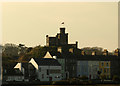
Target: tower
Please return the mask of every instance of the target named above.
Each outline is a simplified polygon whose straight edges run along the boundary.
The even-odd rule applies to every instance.
[[[58,40],[59,43],[57,44],[62,45],[67,45],[68,43],[68,33],[65,33],[65,31],[64,22],[60,23],[63,25],[60,27],[60,32],[61,33],[57,34]]]
[[[60,27],[60,34],[65,34],[65,27]]]

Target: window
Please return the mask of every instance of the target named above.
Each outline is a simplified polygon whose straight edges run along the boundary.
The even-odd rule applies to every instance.
[[[44,74],[42,74],[42,78],[44,78]]]
[[[104,69],[101,68],[101,73],[103,73]]]
[[[18,76],[18,79],[21,80],[22,79],[21,76]]]
[[[73,69],[74,71],[74,67],[73,65]]]
[[[60,35],[58,35],[58,39],[60,39]]]
[[[106,69],[104,69],[104,73],[106,73]]]
[[[109,69],[107,67],[107,73],[109,73]]]
[[[109,67],[109,63],[107,61],[106,66]]]
[[[47,68],[47,75],[49,75],[49,70]]]
[[[108,74],[107,77],[108,78],[110,78]]]
[[[62,70],[64,70],[64,66],[62,66]]]
[[[102,62],[101,65],[104,66],[104,62]]]
[[[57,69],[53,69],[49,70],[51,75],[52,74],[55,73],[53,74],[61,73],[61,70]]]

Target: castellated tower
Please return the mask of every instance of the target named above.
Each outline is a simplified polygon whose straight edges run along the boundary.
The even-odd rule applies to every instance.
[[[65,47],[63,46],[70,48],[72,47],[77,48],[78,42],[77,42],[74,44],[68,44],[68,33],[65,33],[65,29],[67,29],[63,26],[64,22],[63,22],[61,27],[58,29],[60,29],[60,33],[56,33],[58,34],[54,37],[48,37],[50,36],[46,35],[46,46],[52,46]]]
[[[57,44],[58,46],[61,45],[67,45],[68,43],[68,33],[65,33],[65,28],[63,27],[60,28],[60,34],[59,32],[56,36],[57,40]]]
[[[56,37],[48,37],[50,36],[46,35],[46,46],[58,46],[67,45],[68,43],[68,33],[65,33],[65,28],[64,27],[60,27],[60,33],[57,33]]]

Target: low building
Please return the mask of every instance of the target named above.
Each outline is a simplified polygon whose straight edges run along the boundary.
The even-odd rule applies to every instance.
[[[9,70],[9,72],[4,74],[4,77],[5,81],[24,81],[24,76],[22,72],[18,69],[13,69]]]
[[[19,71],[21,71],[24,76],[24,81],[29,81],[30,77],[29,75],[31,74],[29,74],[30,70],[29,65],[31,65],[27,62],[18,62],[14,67],[14,69],[19,69]]]
[[[61,72],[61,66],[59,62],[55,59],[51,58],[30,58],[32,59],[28,62],[30,63],[36,68],[37,78],[38,79],[41,81],[57,81],[62,79]]]

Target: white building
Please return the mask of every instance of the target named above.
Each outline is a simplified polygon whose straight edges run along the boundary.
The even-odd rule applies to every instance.
[[[24,76],[20,70],[18,69],[12,69],[8,72],[10,73],[5,74],[4,77],[6,77],[5,81],[24,81]]]
[[[27,62],[18,62],[14,67],[14,69],[19,69],[19,70],[24,76],[24,81],[29,81],[29,74],[28,70],[29,72],[28,66],[31,65]]]
[[[35,59],[31,58],[32,59],[28,62],[30,63],[36,68],[37,78],[38,79],[41,81],[56,81],[61,80],[61,66],[57,60],[52,58],[33,58]]]

